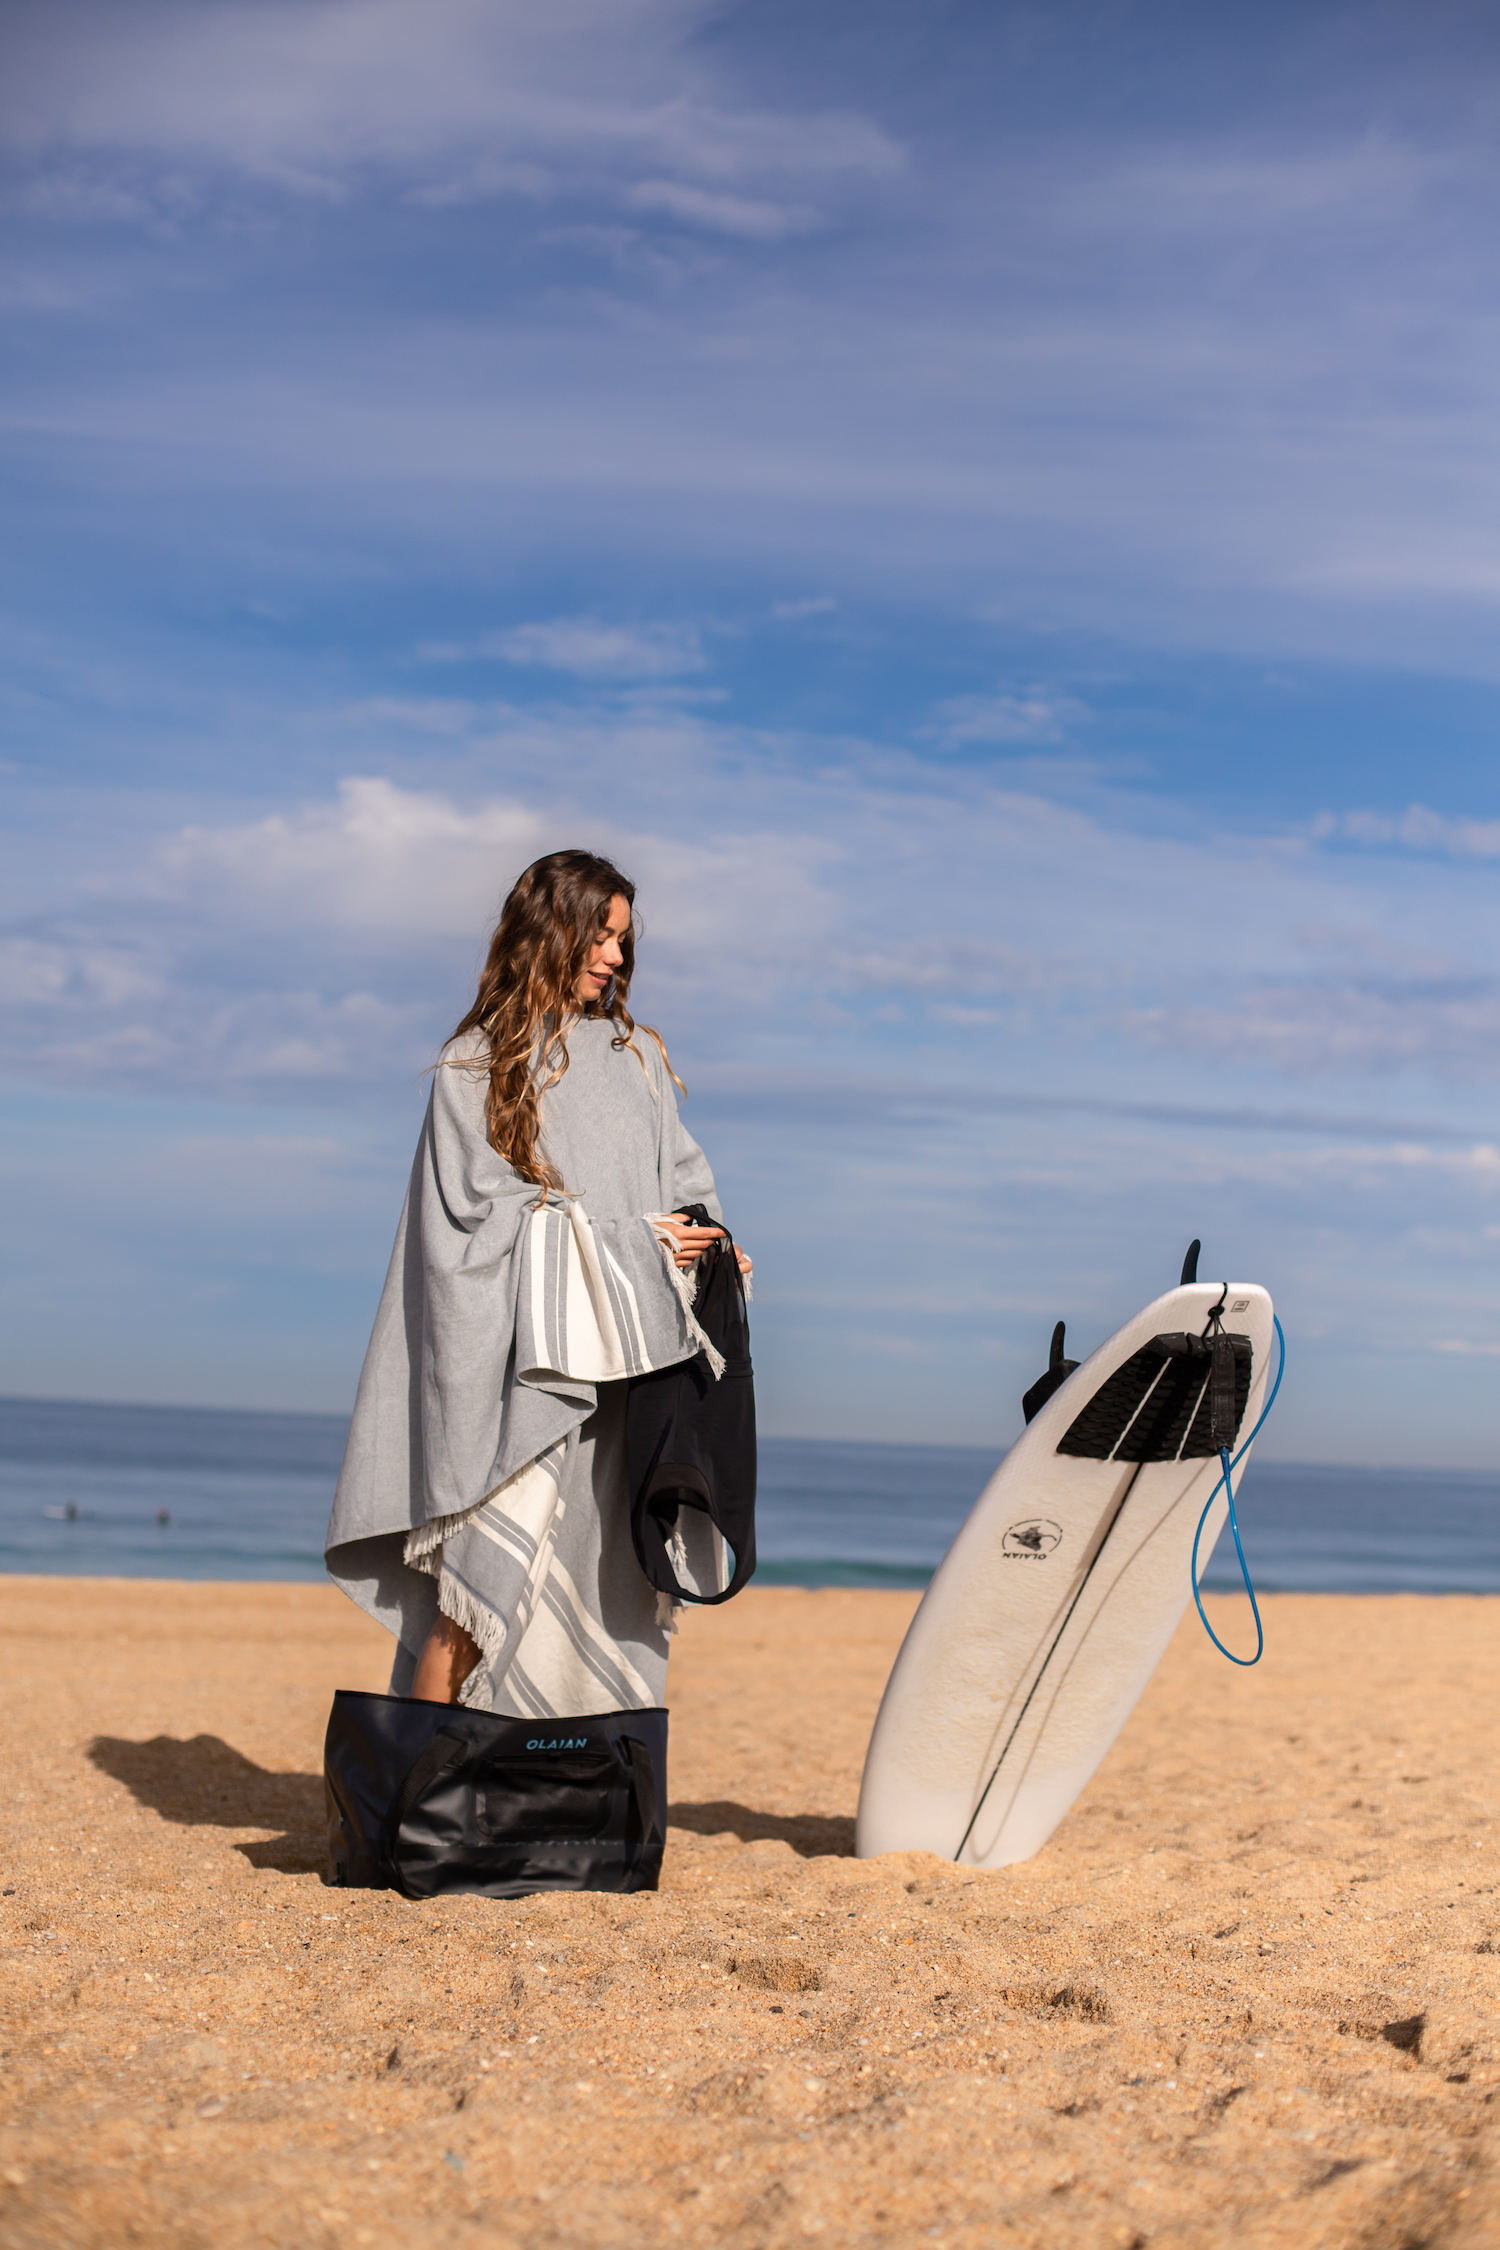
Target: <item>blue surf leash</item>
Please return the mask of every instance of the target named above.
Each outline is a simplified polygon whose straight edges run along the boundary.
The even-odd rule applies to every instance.
[[[1217,1649],[1231,1662],[1247,1668],[1259,1662],[1264,1648],[1264,1632],[1253,1585],[1243,1551],[1235,1508],[1232,1475],[1268,1417],[1280,1387],[1286,1359],[1285,1337],[1279,1317],[1272,1315],[1279,1348],[1279,1360],[1275,1380],[1259,1418],[1232,1461],[1227,1449],[1220,1449],[1221,1476],[1208,1497],[1198,1523],[1192,1547],[1191,1570],[1193,1596],[1204,1628]],[[1228,1519],[1257,1630],[1257,1649],[1253,1657],[1241,1658],[1228,1649],[1215,1633],[1203,1608],[1198,1579],[1198,1554],[1200,1540],[1208,1514],[1221,1488],[1225,1491],[1228,1503]]]

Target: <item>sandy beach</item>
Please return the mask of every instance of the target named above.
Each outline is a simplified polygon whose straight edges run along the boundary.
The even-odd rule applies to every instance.
[[[384,1686],[390,1644],[336,1594],[321,1587],[0,1580],[5,1777],[0,2238],[6,2245],[428,2245],[891,2244],[1446,2248],[1500,2242],[1500,1787],[1495,1760],[1500,1604],[1482,1599],[1276,1597],[1265,1603],[1268,1653],[1259,1672],[1236,1672],[1212,1651],[1191,1612],[1130,1726],[1075,1811],[1034,1862],[985,1876],[918,1854],[855,1862],[852,1819],[867,1729],[914,1596],[765,1590],[687,1619],[671,1663],[673,1829],[660,1893],[422,1904],[323,1887],[320,1743],[334,1686]],[[1233,1643],[1243,1607],[1223,1602],[1214,1618]]]

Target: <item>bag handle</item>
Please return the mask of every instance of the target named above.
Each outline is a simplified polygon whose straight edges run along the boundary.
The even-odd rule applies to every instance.
[[[675,1207],[670,1216],[686,1219],[693,1226],[702,1229],[714,1228],[720,1230],[722,1239],[709,1246],[709,1250],[723,1256],[735,1250],[734,1239],[725,1222],[712,1216],[702,1202]]]
[[[413,1764],[401,1785],[387,1822],[383,1842],[385,1859],[402,1894],[409,1897],[417,1895],[410,1891],[404,1879],[397,1854],[401,1828],[407,1816],[441,1773],[468,1755],[470,1745],[460,1738],[439,1732]]]
[[[716,1219],[708,1212],[705,1204],[698,1202],[676,1207],[670,1215],[685,1218],[698,1228],[720,1228],[728,1238],[729,1231],[722,1220]]]

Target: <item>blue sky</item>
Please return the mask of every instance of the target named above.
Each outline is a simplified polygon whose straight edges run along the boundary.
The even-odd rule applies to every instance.
[[[641,885],[640,1012],[661,1025],[758,1274],[756,1345],[763,1425],[778,1432],[1005,1443],[1057,1316],[1086,1347],[1173,1278],[1189,1236],[1204,1237],[1204,1270],[1271,1287],[1294,1353],[1271,1450],[1296,1458],[1493,1466],[1500,1437],[1500,1078],[1497,202],[1500,29],[1489,6],[699,5],[696,0],[12,2],[2,33],[5,552],[0,564],[5,821],[0,1033],[10,1234],[4,1389],[63,1395],[340,1408],[351,1396],[436,1045],[466,1005],[488,918],[520,865],[560,843],[611,850]]]

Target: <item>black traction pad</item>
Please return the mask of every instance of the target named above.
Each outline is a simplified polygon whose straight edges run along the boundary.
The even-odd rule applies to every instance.
[[[1055,1449],[1061,1455],[1142,1463],[1212,1456],[1215,1452],[1210,1379],[1212,1360],[1208,1339],[1183,1335],[1154,1337],[1110,1376],[1084,1407]],[[1249,1336],[1236,1334],[1226,1337],[1233,1348],[1235,1385],[1234,1430],[1236,1437],[1243,1421],[1252,1375],[1252,1345]]]

